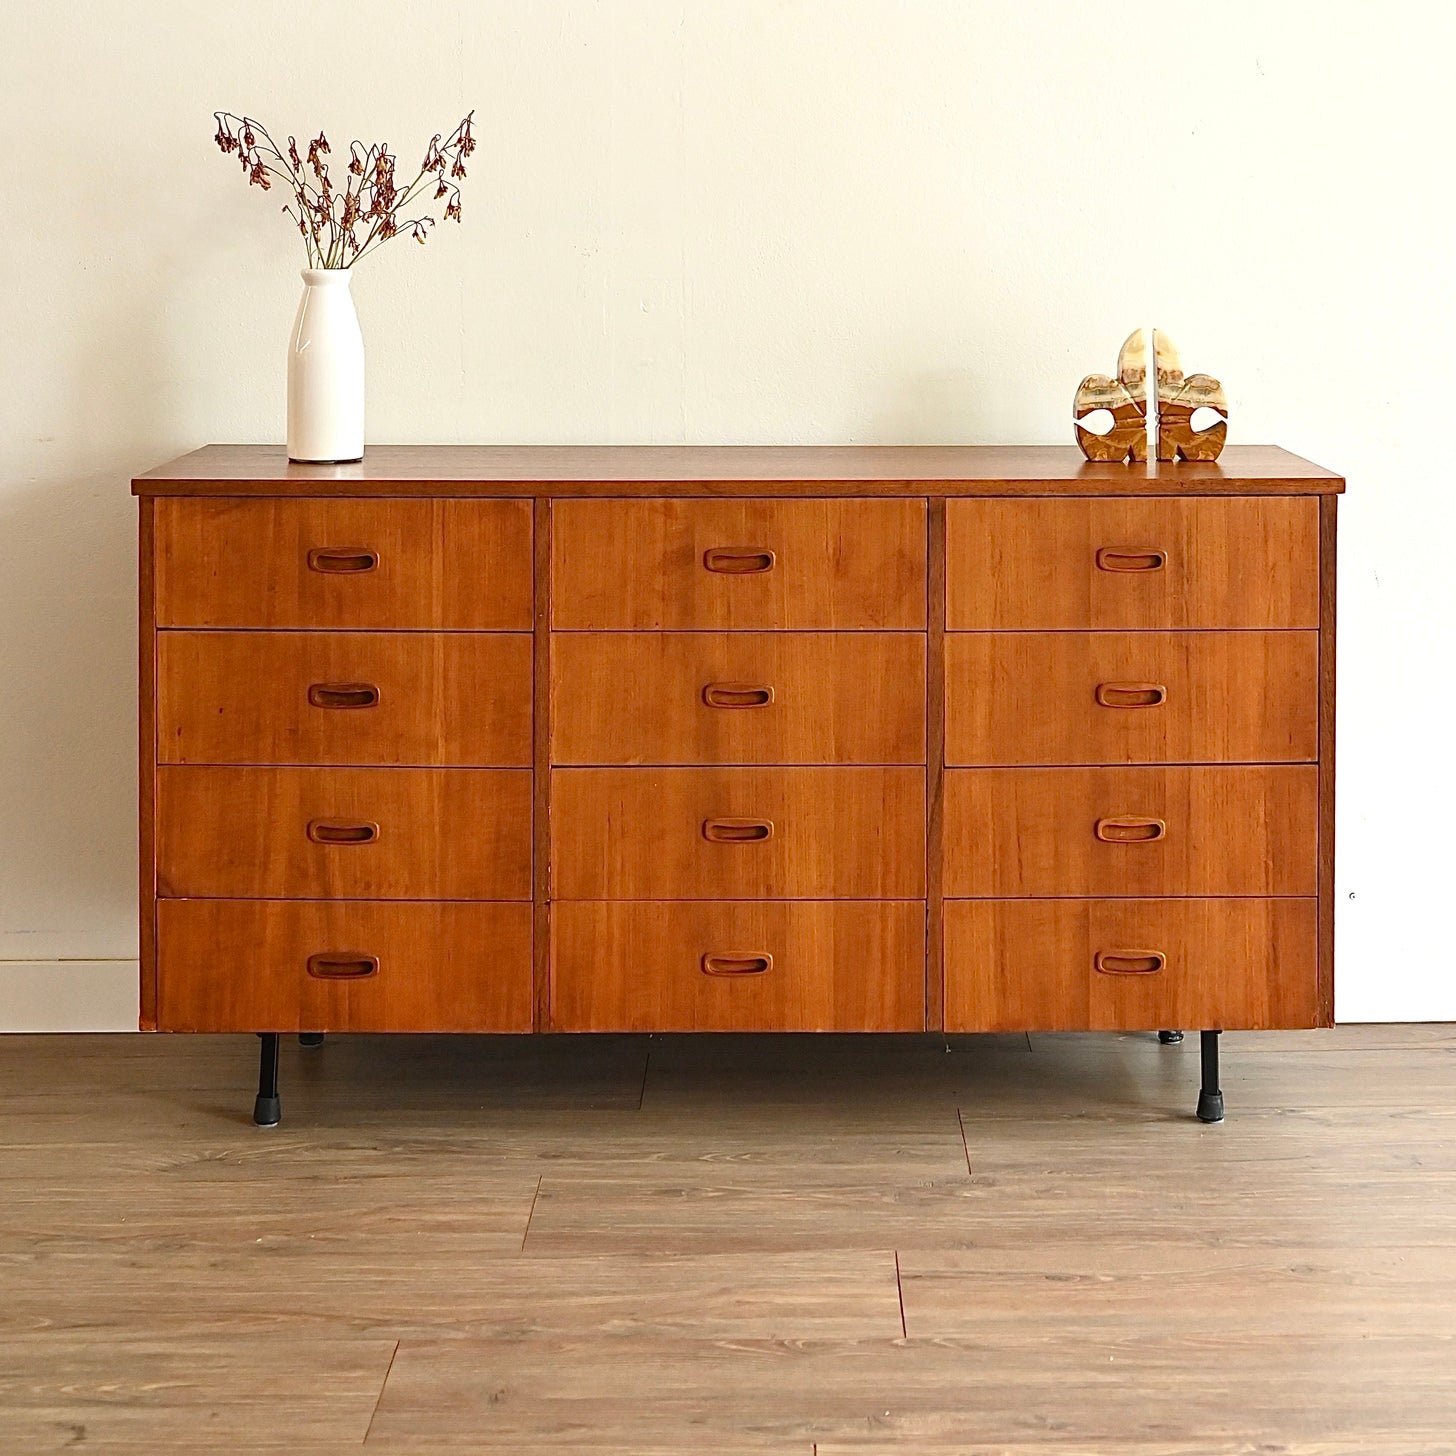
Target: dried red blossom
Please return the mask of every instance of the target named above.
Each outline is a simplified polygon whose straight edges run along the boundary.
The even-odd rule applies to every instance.
[[[422,245],[437,220],[427,213],[411,219],[399,215],[430,186],[433,201],[446,200],[444,218],[461,220],[461,193],[454,180],[467,175],[462,161],[476,149],[470,112],[446,140],[438,134],[430,140],[416,178],[403,188],[396,183],[396,156],[383,141],[367,147],[357,141],[350,143],[346,185],[342,193],[334,187],[327,160],[333,151],[323,131],[310,141],[301,159],[294,137],[288,137],[286,153],[276,146],[266,128],[252,118],[218,111],[215,142],[224,154],[235,154],[249,183],[270,191],[274,178],[285,182],[295,201],[283,207],[303,237],[310,267],[346,268],[376,247],[405,231]],[[361,241],[356,230],[368,227]]]

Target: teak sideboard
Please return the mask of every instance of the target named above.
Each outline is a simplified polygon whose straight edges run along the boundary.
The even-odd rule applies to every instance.
[[[372,447],[356,465],[292,466],[277,447],[210,446],[140,478],[141,1022],[147,1030],[259,1032],[263,1039],[257,1120],[277,1122],[278,1034],[331,1032],[820,1031],[1203,1030],[1202,1117],[1219,1117],[1218,1031],[1331,1025],[1336,503],[1343,479],[1275,447],[1230,447],[1216,464],[1103,465],[1060,447]]]

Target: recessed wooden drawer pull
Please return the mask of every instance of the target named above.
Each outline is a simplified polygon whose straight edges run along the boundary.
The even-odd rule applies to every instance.
[[[378,957],[356,952],[340,952],[336,953],[317,953],[309,956],[306,963],[307,972],[313,978],[327,980],[348,980],[363,979],[377,975],[380,965]]]
[[[702,700],[707,706],[715,708],[755,708],[771,705],[775,699],[773,686],[766,685],[739,683],[714,683],[706,685],[702,693]]]
[[[309,820],[306,836],[313,842],[326,845],[357,845],[373,843],[378,840],[380,832],[378,823],[319,819]]]
[[[1109,572],[1132,573],[1144,573],[1162,570],[1166,566],[1168,558],[1166,551],[1157,549],[1127,550],[1103,547],[1096,550],[1095,559],[1098,569]]]
[[[368,548],[358,547],[314,548],[309,550],[306,558],[309,569],[323,574],[356,574],[374,570],[379,564],[378,553]]]
[[[1096,687],[1095,698],[1099,705],[1112,708],[1139,708],[1160,706],[1167,702],[1168,692],[1164,685],[1151,683],[1101,683]]]
[[[764,974],[772,968],[773,958],[770,953],[705,953],[701,960],[701,970],[706,975],[720,977],[738,977]]]
[[[702,822],[702,834],[704,839],[716,843],[754,843],[768,840],[774,833],[773,821],[751,818],[711,818]]]
[[[1116,844],[1125,844],[1155,842],[1166,836],[1167,829],[1166,822],[1162,819],[1137,816],[1118,816],[1098,819],[1095,828],[1096,838],[1101,841]]]
[[[1095,971],[1105,974],[1143,975],[1161,972],[1167,964],[1167,957],[1163,952],[1146,950],[1096,951],[1093,962]]]
[[[308,688],[307,699],[311,706],[330,709],[367,708],[375,706],[380,702],[380,690],[376,685],[365,683],[314,683]]]
[[[776,563],[776,553],[770,550],[747,548],[720,548],[707,549],[703,557],[703,564],[708,571],[720,574],[761,574],[771,571]]]

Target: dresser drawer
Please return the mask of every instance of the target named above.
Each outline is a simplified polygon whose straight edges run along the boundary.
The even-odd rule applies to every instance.
[[[398,769],[172,766],[158,770],[156,829],[159,894],[169,897],[252,897],[309,899],[530,900],[532,859],[532,775],[527,769]]]
[[[821,629],[924,628],[926,624],[927,507],[922,500],[608,500],[559,501],[552,506],[552,626],[568,629]]]
[[[800,902],[649,903],[566,902],[553,905],[553,1023],[563,1031],[910,1031],[924,1028],[925,907],[923,902]]]
[[[948,896],[1212,896],[1315,895],[1317,882],[1318,768],[1312,764],[1271,767],[989,768],[947,770],[944,788],[944,893]]]
[[[532,637],[524,634],[165,632],[157,638],[157,725],[159,762],[182,763],[525,766],[532,762]]]
[[[1318,632],[1079,633],[954,633],[946,637],[946,761],[958,765],[1167,763],[1312,761],[1316,756],[1318,717]]]
[[[1308,498],[1152,498],[1036,500],[956,499],[947,504],[947,626],[951,629],[1315,628],[1318,624],[1318,501]]]
[[[1190,899],[946,901],[945,909],[944,974],[945,1027],[947,1031],[1058,1030],[1150,1030],[1162,1028],[1256,1029],[1309,1027],[1318,1024],[1315,899]]]
[[[533,614],[532,506],[525,501],[310,499],[220,499],[160,499],[155,506],[155,592],[157,623],[163,627],[248,627],[370,629],[531,629]]]
[[[565,633],[552,637],[552,759],[560,764],[839,763],[888,764],[925,762],[925,636],[906,633]]]
[[[733,898],[830,899],[903,899],[925,895],[925,774],[914,767],[742,768],[557,769],[552,780],[552,894],[557,899],[649,900]]]
[[[525,1032],[532,1028],[532,909],[527,904],[475,904],[213,900],[162,900],[158,904],[159,1029],[178,1031],[346,1031]]]

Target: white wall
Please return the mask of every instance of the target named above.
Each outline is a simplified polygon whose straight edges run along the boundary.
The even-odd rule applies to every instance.
[[[7,200],[0,236],[0,1026],[124,1026],[134,1015],[134,472],[206,441],[281,439],[284,340],[297,294],[298,237],[211,143],[213,108],[248,109],[281,130],[387,137],[407,157],[474,105],[480,138],[462,226],[370,259],[355,286],[370,355],[370,439],[381,441],[1063,441],[1077,378],[1110,366],[1129,327],[1156,322],[1230,389],[1234,439],[1282,442],[1351,478],[1341,517],[1339,1017],[1456,1018],[1448,903],[1453,586],[1452,323],[1451,6],[1350,0],[1262,0],[1184,7],[991,0],[257,0],[244,8],[162,0],[5,0],[0,95]]]

